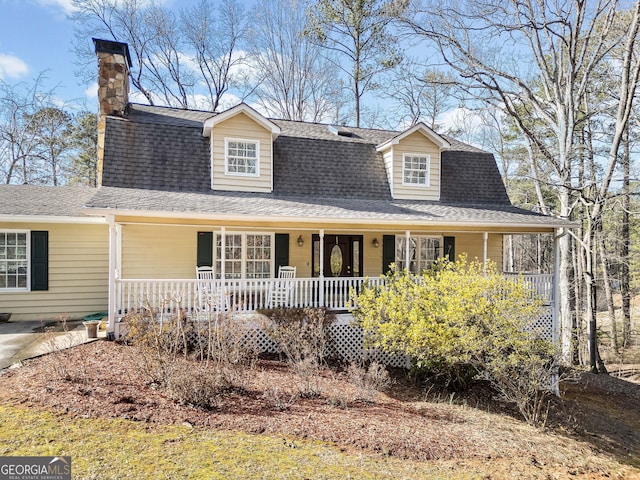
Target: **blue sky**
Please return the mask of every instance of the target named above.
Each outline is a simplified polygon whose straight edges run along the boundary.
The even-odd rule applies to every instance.
[[[71,48],[74,37],[74,25],[66,16],[72,12],[72,0],[0,0],[0,80],[13,85],[22,82],[29,84],[40,74],[46,76],[44,86],[48,89],[55,89],[54,93],[60,105],[68,109],[87,109],[93,111],[97,110],[97,84],[88,85],[81,82],[74,73],[77,68],[75,55]],[[438,120],[445,125],[457,122],[454,117],[459,109],[454,109],[446,113]],[[184,6],[194,0],[156,0],[156,2],[166,5]],[[252,3],[252,0],[242,0],[243,4]],[[86,38],[87,43],[91,45],[91,38]],[[145,101],[134,97],[134,101]]]
[[[65,17],[71,7],[71,0],[0,0],[0,79],[10,84],[14,84],[23,81],[29,83],[43,71],[46,78],[45,85],[49,88],[55,87],[56,96],[67,102],[73,99],[86,99],[86,85],[80,85],[73,74],[75,56],[71,50],[71,43],[73,39],[73,24]],[[87,106],[92,108],[96,98],[88,98]]]

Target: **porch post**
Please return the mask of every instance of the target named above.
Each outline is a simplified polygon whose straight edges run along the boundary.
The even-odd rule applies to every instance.
[[[552,327],[552,340],[554,345],[558,345],[560,339],[558,325],[559,327],[559,305],[560,301],[559,290],[559,268],[560,260],[559,237],[560,239],[559,229],[555,228],[553,235],[553,252],[554,256],[553,267],[551,301]],[[560,396],[559,385],[559,374],[557,362],[555,363],[551,381],[551,392],[558,397]]]
[[[319,269],[319,307],[324,307],[324,229],[319,229],[319,262],[320,260]]]
[[[114,220],[114,218],[111,214],[107,219],[109,226],[108,232],[109,242],[108,277],[108,317],[107,332],[110,333],[115,331],[116,310],[117,303],[116,298],[117,294],[116,285],[116,279],[119,278],[118,265],[118,246],[120,238],[118,234],[119,229]]]
[[[407,230],[405,233],[405,270],[408,271],[410,270],[410,231]]]
[[[560,235],[558,229],[554,229],[553,244],[554,261],[553,264],[552,287],[552,297],[551,301],[552,311],[552,338],[554,343],[559,342],[559,308],[560,304],[559,285],[559,272],[560,256],[559,241]]]
[[[220,272],[221,278],[224,282],[226,271],[225,273],[226,247],[226,229],[223,225],[221,228],[221,252],[220,256],[221,264],[221,268]],[[214,246],[215,249],[215,243]]]
[[[485,274],[486,272],[486,268],[488,257],[488,232],[484,231],[486,232],[483,232],[483,270]]]

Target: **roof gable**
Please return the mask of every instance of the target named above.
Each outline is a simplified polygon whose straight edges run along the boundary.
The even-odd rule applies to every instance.
[[[208,119],[204,122],[203,129],[203,136],[208,137],[211,135],[211,130],[217,125],[231,118],[243,113],[249,117],[268,131],[270,131],[274,138],[280,134],[280,128],[274,123],[263,116],[245,103],[242,103]]]
[[[452,147],[451,146],[450,142],[425,125],[422,121],[383,143],[378,145],[376,148],[379,152],[383,151],[397,144],[405,138],[417,132],[421,133],[435,144],[441,149]]]

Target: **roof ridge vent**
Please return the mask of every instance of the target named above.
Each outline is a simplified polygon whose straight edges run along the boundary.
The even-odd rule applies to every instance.
[[[328,125],[328,131],[337,136],[352,137],[354,133],[345,128],[347,127],[336,125]]]

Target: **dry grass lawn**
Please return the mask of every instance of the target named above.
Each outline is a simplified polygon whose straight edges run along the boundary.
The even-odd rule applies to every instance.
[[[601,375],[582,374],[575,382],[563,384],[563,398],[553,402],[546,429],[536,429],[523,423],[511,407],[497,402],[487,388],[479,387],[462,396],[432,389],[426,396],[424,385],[415,385],[398,374],[392,387],[367,399],[340,369],[325,369],[320,379],[320,395],[313,398],[300,398],[296,379],[284,363],[261,359],[243,387],[223,394],[214,409],[206,410],[178,404],[141,374],[140,363],[132,348],[112,342],[100,341],[37,358],[0,374],[0,455],[73,455],[74,478],[512,478],[531,479],[544,478],[625,479],[640,478],[640,385]]]

